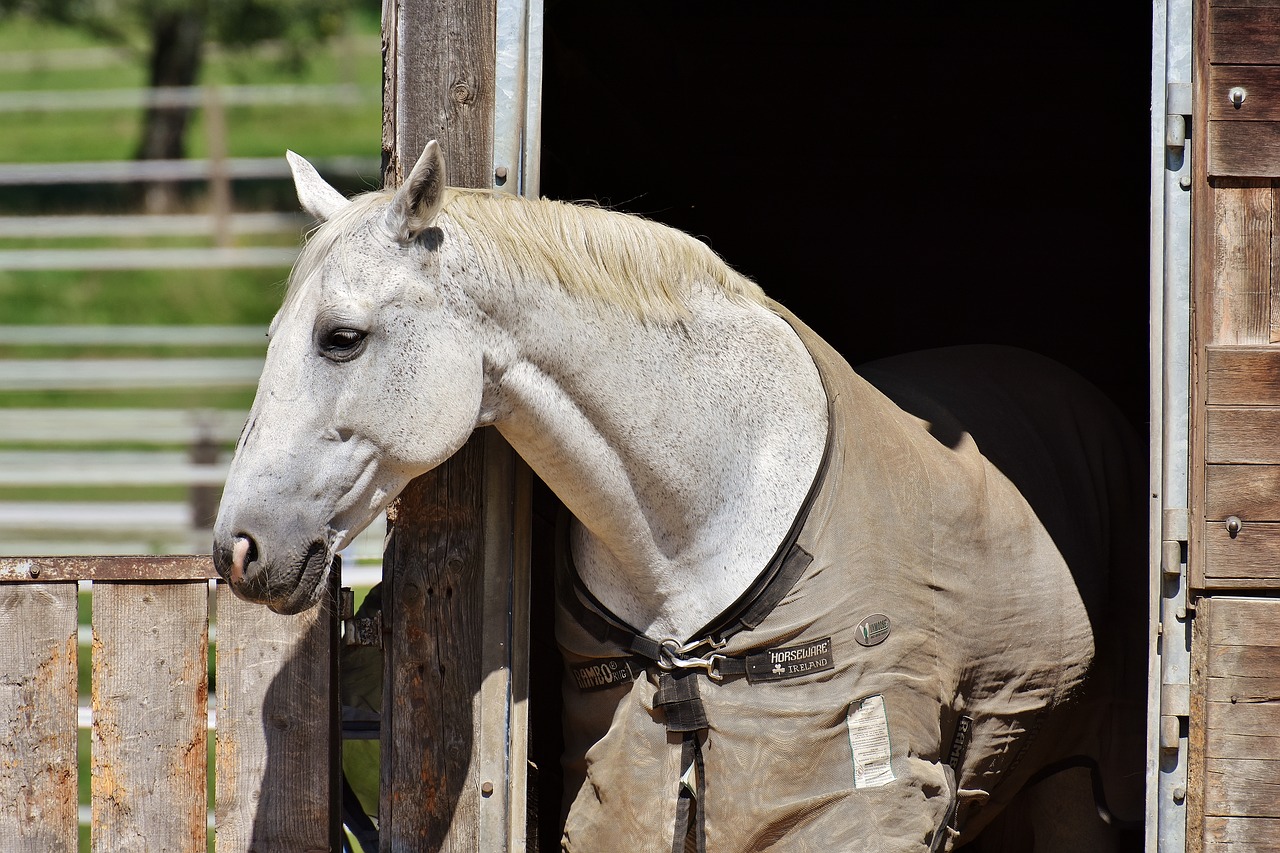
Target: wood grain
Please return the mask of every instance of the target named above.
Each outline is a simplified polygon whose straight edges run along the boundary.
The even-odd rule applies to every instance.
[[[1234,589],[1244,588],[1267,589],[1280,587],[1280,524],[1272,522],[1246,522],[1238,534],[1232,537],[1221,522],[1205,522],[1203,539],[1205,547],[1205,577],[1207,586]]]
[[[1214,195],[1214,220],[1216,236],[1213,259],[1213,290],[1210,308],[1218,344],[1264,344],[1270,341],[1270,253],[1272,218],[1270,185],[1263,186],[1219,187]]]
[[[1209,60],[1212,65],[1232,64],[1253,65],[1275,64],[1280,58],[1280,8],[1273,6],[1212,6],[1209,15],[1210,42],[1212,46]]]
[[[285,616],[237,598],[224,583],[217,589],[217,630],[218,723],[216,758],[216,853],[248,853],[252,851],[294,851],[312,853],[341,849],[338,744],[337,623],[334,597],[301,614]],[[336,596],[338,579],[334,578],[330,596]]]
[[[1233,121],[1213,120],[1208,122],[1209,144],[1209,174],[1216,176],[1267,178],[1280,175],[1280,122],[1270,121]]]
[[[1207,364],[1205,405],[1280,406],[1280,347],[1262,346],[1208,346],[1206,352]]]
[[[384,797],[380,810],[382,849],[476,850],[478,846],[478,780],[473,759],[479,722],[472,701],[481,684],[481,650],[483,642],[482,527],[483,436],[475,435],[447,464],[413,481],[389,511],[389,538],[384,566],[390,564],[390,596],[395,605],[383,623],[388,627],[382,749]]]
[[[1223,759],[1207,758],[1205,764],[1206,783],[1205,816],[1267,817],[1272,818],[1280,817],[1280,763],[1266,759]]]
[[[1280,122],[1280,65],[1215,65],[1209,69],[1208,94],[1209,121]],[[1245,88],[1246,96],[1237,108],[1228,94],[1233,87]],[[1280,61],[1279,55],[1273,61]]]
[[[1280,463],[1280,408],[1248,407],[1210,407],[1206,414],[1206,462],[1210,464],[1234,463],[1248,465],[1263,465]]]
[[[0,585],[0,699],[0,743],[4,743],[0,764],[0,835],[5,850],[15,853],[74,853],[77,849],[77,590],[74,583]]]
[[[1205,853],[1273,853],[1280,848],[1280,820],[1267,818],[1225,817],[1215,816],[1205,820]]]
[[[443,466],[411,483],[388,512],[388,545],[384,560],[387,639],[382,739],[381,850],[462,850],[522,848],[524,839],[506,838],[509,779],[492,777],[496,754],[510,773],[508,690],[496,699],[494,678],[510,679],[510,671],[493,663],[495,644],[506,643],[512,629],[493,606],[496,581],[510,591],[512,531],[509,506],[495,520],[485,489],[491,463],[509,465],[510,448],[486,447],[486,436],[478,433]],[[384,181],[397,185],[429,139],[440,141],[452,186],[488,188],[493,185],[493,148],[496,6],[492,0],[434,0],[413,4],[397,0],[384,4]],[[507,556],[500,575],[494,573],[496,561],[496,548]],[[492,784],[488,797],[481,793],[482,781]]]
[[[207,797],[207,582],[179,583],[98,583],[93,591],[92,742],[92,784],[93,850],[97,853],[145,853],[156,850],[202,853],[206,850]]]
[[[1222,522],[1233,514],[1248,523],[1263,521],[1280,521],[1280,465],[1229,465],[1213,464],[1206,467],[1206,486],[1205,519],[1211,522]]]

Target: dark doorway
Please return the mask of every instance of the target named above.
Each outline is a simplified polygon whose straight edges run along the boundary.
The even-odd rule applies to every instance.
[[[969,342],[1007,343],[1034,349],[1073,366],[1108,391],[1142,429],[1146,416],[1150,4],[958,4],[765,3],[716,0],[621,3],[549,0],[546,11],[542,193],[553,198],[594,200],[671,224],[700,237],[821,333],[854,363],[906,350]]]

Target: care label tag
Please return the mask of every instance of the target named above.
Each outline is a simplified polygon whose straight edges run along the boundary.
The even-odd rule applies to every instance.
[[[873,695],[851,705],[847,718],[854,770],[854,783],[856,788],[871,788],[886,785],[895,779],[891,764],[891,744],[885,704],[882,695]]]
[[[833,669],[834,665],[831,637],[799,645],[773,648],[747,655],[746,666],[748,680],[753,683],[782,680]]]
[[[630,657],[603,659],[594,663],[571,667],[572,674],[579,691],[588,692],[607,689],[632,683],[644,673],[644,668],[637,659]]]

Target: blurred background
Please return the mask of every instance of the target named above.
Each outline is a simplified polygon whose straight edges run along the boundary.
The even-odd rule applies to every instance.
[[[205,553],[229,454],[252,399],[271,317],[304,232],[312,224],[299,212],[283,155],[289,147],[310,158],[345,193],[378,187],[381,116],[380,5],[376,0],[5,0],[0,3],[0,475],[0,555]],[[381,554],[381,533],[370,531],[372,557]]]

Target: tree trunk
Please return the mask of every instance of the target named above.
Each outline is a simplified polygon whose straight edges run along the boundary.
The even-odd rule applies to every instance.
[[[204,20],[202,15],[193,9],[163,12],[154,18],[151,29],[152,43],[149,80],[151,88],[194,86],[201,65],[204,37]],[[191,110],[187,107],[153,106],[147,108],[137,159],[180,159],[185,156],[185,137]],[[146,190],[146,208],[157,213],[171,211],[177,204],[177,185],[170,182],[149,184]]]

